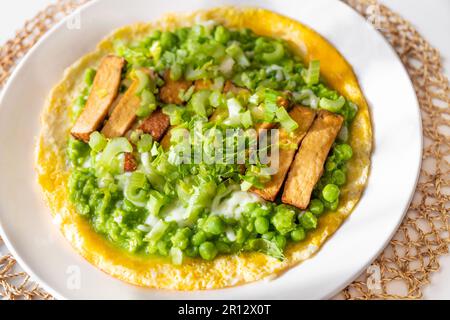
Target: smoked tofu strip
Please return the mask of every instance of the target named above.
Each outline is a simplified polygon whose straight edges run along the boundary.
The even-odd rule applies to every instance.
[[[289,114],[294,121],[300,126],[291,134],[282,129],[279,132],[279,141],[281,145],[295,145],[295,148],[280,148],[279,152],[278,171],[266,185],[263,189],[252,188],[251,191],[268,201],[274,201],[276,198],[282,186],[292,162],[293,161],[299,145],[307,133],[313,122],[315,117],[315,111],[309,108],[298,106],[294,106],[292,110]]]
[[[88,142],[90,137],[90,134],[98,129],[102,124],[106,116],[118,93],[121,79],[122,70],[126,61],[122,58],[110,55],[102,59],[102,60],[95,76],[92,88],[83,111],[77,120],[70,133],[76,138]]]
[[[142,131],[151,135],[155,141],[160,141],[168,129],[170,125],[170,117],[163,113],[160,108],[152,113],[149,117],[145,119],[139,127]]]
[[[136,91],[139,86],[139,80],[134,80],[131,85],[127,90],[114,109],[111,115],[102,130],[102,133],[108,138],[113,138],[123,136],[129,129],[133,124],[136,119],[136,113],[140,105],[140,98],[137,96]]]
[[[292,165],[286,181],[282,198],[283,203],[292,205],[300,209],[306,209],[309,204],[312,192],[323,172],[324,165],[330,150],[343,124],[343,117],[321,109],[311,128],[304,139]]]

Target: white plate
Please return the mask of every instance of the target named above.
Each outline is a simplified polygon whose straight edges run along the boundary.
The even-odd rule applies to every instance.
[[[126,4],[121,0],[98,0],[81,8],[81,30],[67,28],[66,20],[60,23],[38,43],[16,69],[3,93],[0,110],[0,226],[6,243],[23,268],[46,289],[57,298],[83,299],[107,298],[128,299],[179,298],[248,299],[318,299],[331,297],[363,271],[386,245],[401,221],[415,187],[421,161],[422,140],[420,115],[416,97],[407,74],[398,58],[379,33],[361,17],[341,2],[332,0],[300,1],[257,1],[227,0],[213,1],[199,0],[183,1],[129,0]],[[136,22],[156,19],[166,12],[184,12],[226,4],[258,6],[273,10],[309,25],[334,44],[352,65],[371,108],[374,131],[375,148],[372,158],[373,163],[367,188],[359,204],[351,216],[315,257],[292,269],[274,281],[263,281],[230,289],[189,293],[145,289],[132,286],[117,280],[99,271],[74,252],[52,223],[49,210],[45,205],[37,184],[33,166],[35,138],[39,131],[39,117],[47,94],[62,77],[64,69],[95,47],[99,41],[117,27]],[[81,278],[79,289],[73,280],[78,274]]]

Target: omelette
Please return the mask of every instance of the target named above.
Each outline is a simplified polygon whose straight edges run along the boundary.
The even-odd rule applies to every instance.
[[[56,224],[75,250],[91,263],[109,275],[135,285],[161,289],[184,290],[201,290],[225,288],[273,277],[313,256],[350,214],[361,197],[368,179],[372,146],[372,130],[368,106],[351,67],[333,46],[313,30],[296,21],[263,9],[222,7],[188,14],[169,14],[157,21],[126,26],[117,30],[98,45],[96,49],[67,69],[61,82],[51,91],[42,114],[42,127],[36,151],[36,168],[38,179]],[[238,146],[239,142],[267,152],[267,161],[251,158],[252,148],[230,152],[232,157],[243,161],[227,161],[218,150]],[[192,148],[221,161],[196,160]],[[277,135],[264,140],[263,135],[276,131]]]

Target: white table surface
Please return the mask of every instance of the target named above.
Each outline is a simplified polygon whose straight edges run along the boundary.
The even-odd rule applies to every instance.
[[[443,60],[446,75],[450,78],[450,38],[449,34],[450,30],[450,0],[381,0],[380,2],[385,4],[392,9],[414,24],[421,34],[435,47],[440,50]],[[0,45],[4,44],[8,39],[14,36],[16,30],[22,26],[26,19],[30,19],[47,5],[55,2],[55,0],[11,0],[0,2]],[[424,291],[424,299],[450,299],[450,255],[441,258],[441,270],[431,276],[431,284],[427,285]],[[0,254],[5,253],[7,248],[0,246]]]

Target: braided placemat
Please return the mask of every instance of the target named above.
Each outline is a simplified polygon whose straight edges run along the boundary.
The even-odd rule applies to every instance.
[[[382,33],[399,55],[411,78],[419,101],[423,120],[424,140],[423,164],[417,189],[412,203],[402,224],[386,249],[367,271],[345,289],[339,296],[348,299],[375,299],[398,298],[414,299],[422,297],[422,286],[429,283],[429,275],[439,269],[439,257],[448,253],[450,241],[448,204],[450,199],[449,188],[450,177],[449,162],[450,150],[449,143],[450,115],[449,111],[450,93],[448,81],[443,74],[440,55],[415,29],[411,24],[389,9],[373,0],[344,0],[351,6],[373,24]],[[88,0],[62,0],[48,7],[26,23],[16,36],[0,48],[0,90],[5,83],[14,67],[20,59],[50,27]],[[31,280],[26,273],[18,271],[16,260],[9,254],[0,257],[0,296],[6,299],[30,299],[34,298],[51,299],[52,297]]]

